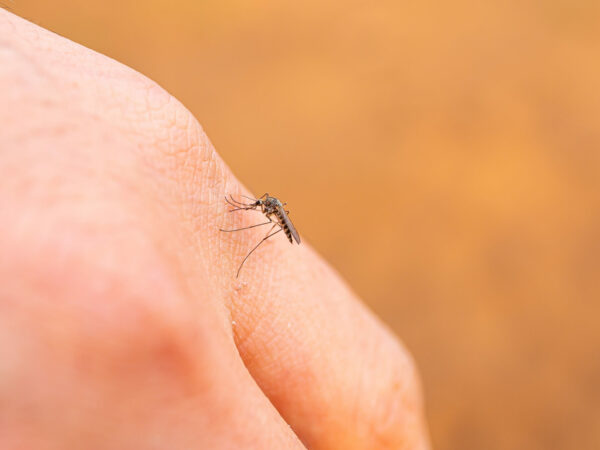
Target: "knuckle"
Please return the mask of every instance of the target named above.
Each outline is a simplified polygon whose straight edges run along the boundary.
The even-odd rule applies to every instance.
[[[155,82],[129,68],[121,67],[119,80],[111,79],[112,91],[110,98],[99,100],[110,104],[104,111],[110,111],[108,121],[114,126],[118,127],[134,139],[143,152],[136,154],[145,167],[150,167],[154,176],[159,173],[161,181],[168,184],[174,181],[178,194],[177,203],[189,204],[193,198],[194,207],[209,204],[214,197],[214,191],[223,191],[223,185],[227,176],[227,169],[213,147],[197,119],[193,115],[183,104]]]

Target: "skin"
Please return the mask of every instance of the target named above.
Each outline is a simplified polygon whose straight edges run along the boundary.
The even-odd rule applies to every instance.
[[[15,449],[303,448],[328,449],[381,448],[428,449],[418,377],[411,357],[391,333],[367,310],[332,269],[306,244],[291,246],[286,239],[269,239],[247,262],[238,280],[233,276],[246,252],[264,235],[260,228],[233,235],[218,230],[256,224],[257,213],[228,214],[224,194],[250,195],[216,153],[196,120],[181,104],[153,82],[125,66],[0,10],[0,217],[0,448]]]

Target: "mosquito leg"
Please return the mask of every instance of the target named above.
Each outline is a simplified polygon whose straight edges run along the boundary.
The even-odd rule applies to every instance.
[[[240,201],[234,199],[232,195],[230,193],[230,196],[231,200],[235,202],[237,204],[243,206],[252,206],[253,202],[249,204],[244,203]],[[243,195],[242,197],[244,197]]]
[[[229,210],[229,212],[232,212],[242,210],[255,210],[257,206],[250,204],[246,204],[239,202],[238,202],[231,197],[231,202],[226,196],[225,198],[226,202],[235,209]],[[232,203],[232,201],[234,202],[236,203]]]
[[[271,234],[272,229],[279,224],[275,223],[265,238],[262,239],[246,256],[240,265],[237,272],[236,277],[237,279],[239,276],[239,274],[245,262],[252,253],[265,241],[269,238],[283,230],[282,228],[272,233]]]
[[[268,224],[273,223],[272,221],[268,221],[268,222],[263,223],[250,226],[236,229],[228,230],[220,229],[220,231],[227,232],[231,232],[244,230],[260,226]]]
[[[255,210],[255,208],[251,207],[236,207],[233,209],[227,211],[229,212],[233,212],[243,210]]]

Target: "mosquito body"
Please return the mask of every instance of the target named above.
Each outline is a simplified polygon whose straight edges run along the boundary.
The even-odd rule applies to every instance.
[[[250,255],[265,241],[282,230],[292,245],[295,240],[299,245],[301,241],[298,233],[288,216],[289,212],[285,210],[285,204],[275,197],[271,197],[266,193],[258,199],[253,199],[246,197],[253,202],[249,203],[236,202],[230,194],[230,199],[225,197],[226,202],[234,208],[230,212],[245,210],[260,210],[266,217],[269,221],[263,223],[237,229],[227,230],[220,229],[220,231],[227,232],[232,232],[244,230],[264,225],[272,224],[271,228],[267,234],[246,256],[240,265],[237,272],[236,278],[238,277],[243,265]],[[277,231],[272,232],[275,227],[280,227]]]

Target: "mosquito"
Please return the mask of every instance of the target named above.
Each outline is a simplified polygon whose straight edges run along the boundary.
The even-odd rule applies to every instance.
[[[246,256],[241,263],[236,274],[236,278],[239,277],[240,272],[244,264],[250,255],[266,240],[283,230],[291,244],[293,244],[294,239],[299,245],[301,241],[298,233],[288,216],[289,212],[284,208],[286,204],[281,202],[280,200],[266,193],[258,199],[242,196],[252,202],[250,203],[244,203],[237,201],[230,195],[229,198],[225,197],[225,201],[234,208],[230,212],[245,210],[260,210],[266,217],[269,221],[263,223],[241,228],[229,230],[219,229],[223,232],[232,232],[244,230],[270,224],[273,225],[266,235]],[[279,227],[278,231],[272,232],[275,227]]]

